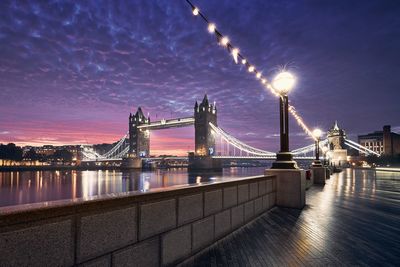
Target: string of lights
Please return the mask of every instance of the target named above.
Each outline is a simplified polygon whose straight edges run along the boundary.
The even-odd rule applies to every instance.
[[[241,54],[239,48],[235,47],[227,36],[223,35],[217,28],[215,23],[210,22],[205,15],[201,12],[199,8],[192,4],[190,0],[185,1],[191,6],[193,15],[201,18],[208,24],[207,28],[208,32],[215,35],[219,44],[227,49],[227,50],[232,56],[236,64],[240,63],[239,62],[247,68],[248,72],[254,74],[257,80],[259,80],[264,87],[270,90],[270,91],[274,96],[279,97],[281,96],[279,92],[274,88],[267,78],[263,75],[261,71],[258,71],[254,65],[250,63],[248,59]],[[289,110],[301,128],[310,136],[315,140],[316,139],[312,133],[306,125],[303,120],[298,114],[293,106],[289,104]]]

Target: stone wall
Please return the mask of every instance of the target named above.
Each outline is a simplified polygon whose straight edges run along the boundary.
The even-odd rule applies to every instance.
[[[144,193],[128,193],[116,196],[103,197],[88,201],[73,201],[36,205],[26,210],[0,209],[0,266],[164,266],[176,264],[212,244],[275,205],[276,199],[276,176],[259,176],[253,177],[227,180],[204,184],[155,190]]]

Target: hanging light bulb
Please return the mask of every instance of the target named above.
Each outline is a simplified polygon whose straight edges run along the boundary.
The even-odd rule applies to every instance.
[[[233,48],[232,51],[232,55],[236,64],[238,63],[238,59],[239,49],[237,48]]]
[[[193,15],[197,16],[199,14],[199,10],[196,6],[193,10]]]
[[[223,46],[227,46],[229,42],[229,38],[225,36],[222,38],[221,37],[221,41],[220,41]]]
[[[213,23],[209,23],[208,27],[208,31],[211,33],[214,33],[216,28],[216,25]]]
[[[247,60],[246,59],[242,59],[242,63],[244,66],[247,62]]]
[[[256,74],[256,78],[259,79],[261,78],[261,73],[259,72]]]
[[[262,79],[262,83],[265,84],[266,84],[266,79]]]
[[[254,72],[255,68],[254,66],[250,66],[248,69],[249,72]]]

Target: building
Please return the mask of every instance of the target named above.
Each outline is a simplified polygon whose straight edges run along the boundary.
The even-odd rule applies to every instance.
[[[330,164],[336,166],[341,166],[346,164],[347,162],[347,150],[345,144],[346,133],[343,129],[339,128],[337,121],[336,120],[334,124],[331,128],[327,133],[328,145],[329,150],[326,155],[328,159]]]
[[[56,149],[57,148],[52,145],[45,145],[41,147],[37,147],[35,151],[37,154],[45,156],[50,156],[54,154],[56,150]]]
[[[392,126],[388,125],[383,126],[383,131],[376,131],[372,133],[367,134],[358,136],[358,143],[363,146],[379,154],[384,155],[391,156],[395,155],[400,154],[400,134],[398,134],[391,132],[391,127]]]

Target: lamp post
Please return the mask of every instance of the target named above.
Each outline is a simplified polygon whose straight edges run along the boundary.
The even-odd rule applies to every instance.
[[[316,129],[313,131],[313,135],[315,138],[315,159],[313,163],[313,166],[322,166],[321,162],[319,158],[319,145],[321,134],[322,136],[322,131],[320,129]]]
[[[287,72],[280,72],[274,79],[272,85],[279,93],[280,95],[280,150],[277,154],[277,158],[275,162],[273,162],[271,169],[297,169],[297,162],[293,161],[293,157],[289,149],[289,135],[288,112],[288,93],[293,87],[295,83],[295,77],[291,73]]]
[[[322,149],[323,154],[324,158],[324,160],[323,165],[326,166],[327,164],[326,160],[327,154],[327,153],[329,149],[327,146],[324,146]]]

